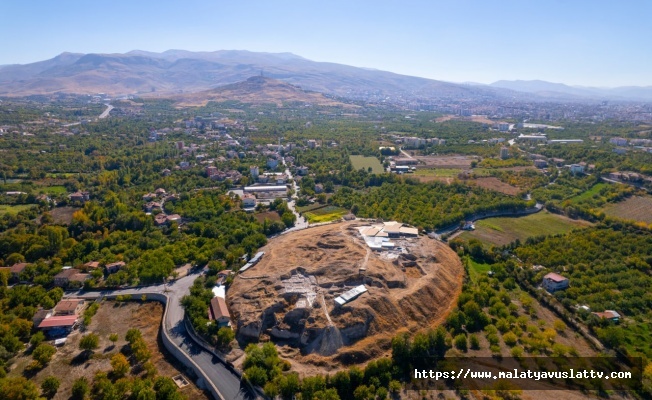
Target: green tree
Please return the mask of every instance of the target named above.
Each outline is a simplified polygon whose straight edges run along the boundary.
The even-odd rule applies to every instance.
[[[60,380],[54,376],[48,376],[41,385],[42,394],[48,398],[52,398],[57,392],[60,386]]]
[[[467,351],[467,339],[466,335],[462,334],[458,334],[454,339],[454,344],[456,348],[465,352]]]
[[[7,400],[35,400],[39,399],[39,391],[37,387],[33,382],[29,381],[23,377],[18,377],[14,378],[4,378],[0,379],[0,399]]]
[[[90,389],[88,380],[84,376],[75,380],[72,387],[72,399],[77,400],[84,400]]]
[[[36,361],[42,366],[46,365],[50,361],[52,357],[56,352],[56,348],[53,346],[45,343],[41,343],[36,347],[32,353],[32,358]]]
[[[98,348],[99,344],[99,336],[93,333],[90,333],[82,337],[79,344],[79,348],[82,350],[87,351],[89,352]]]
[[[126,358],[122,353],[116,353],[111,359],[111,365],[113,369],[113,373],[114,373],[116,377],[122,377],[126,375],[130,368],[129,362]]]

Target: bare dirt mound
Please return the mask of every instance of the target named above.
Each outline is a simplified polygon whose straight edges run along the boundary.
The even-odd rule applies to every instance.
[[[291,353],[293,363],[320,366],[336,363],[343,365],[363,362],[382,355],[389,349],[391,338],[400,330],[412,331],[441,323],[454,305],[462,287],[463,267],[456,253],[443,243],[424,236],[391,240],[396,245],[393,250],[373,251],[366,245],[357,228],[366,225],[358,221],[317,227],[280,236],[274,239],[263,249],[265,256],[257,265],[237,277],[227,294],[227,302],[237,323],[237,338],[242,341],[271,340],[284,349],[280,354]],[[336,304],[335,298],[360,285],[364,285],[368,291],[343,305]]]

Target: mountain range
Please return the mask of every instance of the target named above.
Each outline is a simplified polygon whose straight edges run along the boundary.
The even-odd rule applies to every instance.
[[[560,83],[555,83],[539,80],[501,80],[488,85],[492,87],[507,89],[515,91],[535,94],[542,97],[567,97],[591,99],[633,100],[648,101],[652,100],[652,86],[643,87],[637,86],[629,86],[610,88],[605,88],[578,86],[571,86]]]
[[[481,101],[504,100],[565,100],[578,101],[602,99],[627,99],[652,100],[652,88],[631,87],[611,89],[579,88],[539,81],[501,81],[488,85],[459,84],[333,63],[312,61],[290,53],[269,53],[229,50],[210,52],[193,52],[181,50],[170,50],[160,53],[137,50],[122,54],[99,54],[63,53],[51,59],[30,64],[0,66],[0,96],[23,96],[37,94],[70,93],[87,94],[105,93],[109,95],[172,96],[195,102],[201,100],[190,93],[202,92],[208,95],[210,90],[227,85],[245,81],[252,76],[263,76],[283,81],[305,90],[350,99],[395,102],[420,100]]]

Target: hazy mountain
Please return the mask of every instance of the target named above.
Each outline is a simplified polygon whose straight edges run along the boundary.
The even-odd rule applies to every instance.
[[[543,97],[558,97],[562,96],[577,98],[604,99],[625,100],[623,99],[652,101],[652,87],[628,87],[602,88],[578,86],[571,86],[560,83],[555,83],[539,80],[516,80],[512,81],[506,80],[502,80],[490,84],[491,87],[502,88],[511,90],[536,94]]]
[[[173,50],[157,53],[136,50],[125,54],[75,54],[65,53],[50,60],[26,65],[13,65],[0,68],[0,95],[13,95],[45,94],[58,92],[81,93],[89,94],[101,92],[112,95],[127,94],[175,94],[201,91],[245,80],[250,77],[260,75],[281,80],[305,89],[344,97],[383,100],[451,98],[455,100],[474,99],[493,99],[507,94],[512,97],[520,95],[499,89],[487,87],[473,87],[332,63],[314,62],[290,53],[260,53],[245,51],[192,52],[181,50]]]

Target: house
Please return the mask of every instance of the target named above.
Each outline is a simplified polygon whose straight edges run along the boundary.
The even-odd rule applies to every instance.
[[[570,172],[573,174],[578,174],[584,173],[585,166],[578,164],[573,164],[571,165],[570,166]]]
[[[316,184],[315,187],[315,193],[319,194],[324,192],[324,188],[322,184]]]
[[[90,200],[90,196],[89,192],[78,192],[71,194],[67,197],[73,202],[84,202]]]
[[[77,269],[73,268],[68,268],[63,270],[59,273],[54,276],[54,286],[65,287],[71,282],[71,278],[75,275],[81,273],[81,271]]]
[[[607,319],[613,322],[619,322],[621,317],[621,315],[617,312],[613,310],[606,310],[602,312],[592,312],[592,314],[602,319]]]
[[[20,275],[25,269],[28,265],[27,263],[19,263],[12,265],[10,268],[11,278],[15,280],[19,280]]]
[[[73,275],[69,277],[69,283],[72,283],[77,282],[81,285],[85,282],[91,278],[91,274],[85,273],[80,272]]]
[[[154,218],[155,225],[158,226],[165,225],[167,222],[167,217],[166,215],[161,213],[162,214],[157,214]]]
[[[167,215],[166,220],[168,223],[175,222],[180,222],[181,218],[182,217],[178,214],[169,214],[171,215]]]
[[[117,272],[126,266],[126,262],[122,261],[112,263],[108,264],[105,266],[105,270],[107,274],[112,274]]]
[[[100,267],[100,263],[97,261],[91,261],[84,264],[83,265],[84,268],[89,270],[93,270],[98,268]]]
[[[208,316],[210,321],[215,321],[221,327],[230,325],[230,315],[226,303],[224,299],[220,297],[214,297],[210,303],[209,312]]]
[[[79,315],[84,305],[84,299],[65,299],[56,304],[54,311],[54,316],[67,315]]]
[[[34,314],[32,318],[33,326],[38,327],[43,320],[47,318],[49,318],[53,316],[53,310],[49,310],[41,308]]]
[[[614,137],[609,140],[610,143],[619,146],[625,146],[628,144],[628,140],[624,138],[618,137]]]
[[[155,196],[165,196],[166,194],[166,190],[162,188],[157,188],[154,193],[157,195]]]
[[[171,174],[171,170],[166,168],[161,171],[161,174],[164,176],[169,176]]]
[[[534,160],[534,166],[537,168],[546,168],[548,165],[547,161],[542,159],[538,159]]]
[[[542,282],[542,287],[549,292],[555,292],[553,291],[563,290],[569,287],[569,279],[562,276],[556,273],[552,272],[545,275]]]
[[[303,176],[307,175],[309,170],[308,167],[304,166],[299,166],[301,167],[297,167],[297,175],[302,176]]]
[[[51,337],[68,334],[74,329],[78,322],[78,317],[75,315],[67,315],[63,316],[54,316],[47,318],[43,319],[39,325],[38,324],[38,329],[44,331]]]
[[[266,164],[268,168],[273,169],[277,168],[279,161],[276,159],[270,158],[267,160],[267,164]]]
[[[144,205],[144,210],[145,208],[146,212],[151,212],[155,209],[161,209],[162,205],[158,202],[149,202]]]
[[[150,201],[156,198],[158,196],[154,193],[148,193],[142,196],[143,201]]]
[[[243,208],[254,208],[256,205],[256,197],[252,194],[248,193],[244,193],[246,194],[243,194]]]

